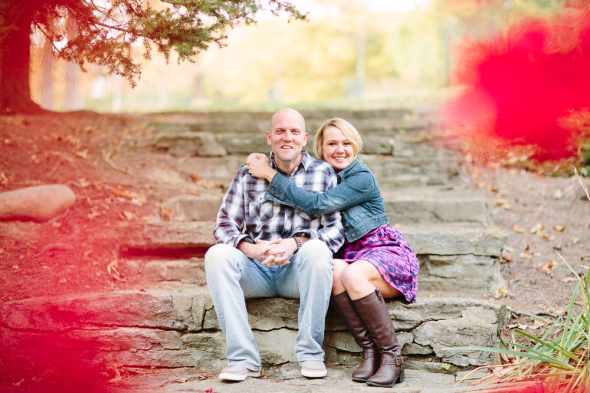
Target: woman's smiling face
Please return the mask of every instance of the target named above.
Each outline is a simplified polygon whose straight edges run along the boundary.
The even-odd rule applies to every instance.
[[[323,144],[323,150],[324,160],[328,162],[335,170],[337,173],[349,166],[355,159],[353,147],[352,143],[348,140],[341,130],[333,126],[329,126],[324,129]]]

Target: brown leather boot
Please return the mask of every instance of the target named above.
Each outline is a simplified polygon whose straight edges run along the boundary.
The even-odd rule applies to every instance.
[[[376,349],[374,343],[359,316],[347,292],[346,291],[332,296],[333,306],[342,318],[349,331],[353,336],[357,344],[363,349],[362,356],[362,360],[358,368],[352,374],[352,381],[364,382],[376,372],[379,366],[379,354]]]
[[[403,382],[405,377],[404,370],[404,358],[401,354],[401,348],[395,333],[387,307],[379,289],[377,288],[374,292],[362,298],[352,301],[353,304],[364,325],[367,329],[381,355],[381,360],[380,367],[376,373],[366,381],[369,386],[387,387],[391,387],[398,382]]]

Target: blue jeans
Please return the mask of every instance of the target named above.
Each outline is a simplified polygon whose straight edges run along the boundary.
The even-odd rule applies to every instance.
[[[206,278],[218,319],[227,342],[226,355],[230,366],[237,364],[254,371],[261,370],[261,361],[257,345],[248,320],[245,297],[271,297],[300,298],[300,306],[298,316],[299,331],[296,339],[295,354],[299,361],[324,359],[324,352],[321,346],[324,338],[325,318],[329,303],[332,286],[333,261],[331,252],[324,242],[317,240],[309,240],[289,259],[290,265],[269,267],[263,265],[258,261],[248,257],[236,248],[221,243],[210,248],[205,257]]]

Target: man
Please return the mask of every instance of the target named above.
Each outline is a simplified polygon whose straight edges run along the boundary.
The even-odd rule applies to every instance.
[[[332,288],[333,253],[337,251],[345,240],[339,213],[312,217],[297,212],[290,207],[264,199],[269,182],[251,177],[246,166],[242,166],[233,181],[221,205],[214,232],[218,244],[209,249],[205,257],[205,265],[207,280],[219,322],[227,342],[226,354],[229,366],[223,369],[219,377],[224,380],[242,381],[249,376],[260,377],[261,362],[255,338],[249,325],[244,297],[272,297],[301,298],[298,317],[299,331],[296,339],[295,354],[301,365],[301,373],[308,378],[324,377],[327,373],[324,363],[324,352],[321,347],[324,335],[325,318]],[[266,136],[272,151],[270,158],[271,166],[288,177],[297,185],[313,192],[323,192],[336,185],[336,177],[332,167],[323,161],[315,159],[302,149],[308,138],[303,117],[295,110],[283,109],[273,115]]]

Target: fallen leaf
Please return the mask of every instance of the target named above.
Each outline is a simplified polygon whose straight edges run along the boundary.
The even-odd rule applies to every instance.
[[[578,281],[579,279],[575,277],[568,277],[561,280],[561,281],[565,283]]]
[[[515,275],[515,282],[518,282],[520,280],[520,276],[518,275],[519,274]]]
[[[526,234],[526,229],[524,228],[519,227],[517,224],[514,224],[513,228],[512,228],[514,232],[520,233],[522,234]]]
[[[79,181],[80,185],[84,188],[88,187],[90,185],[90,181],[89,183],[85,178],[80,178]]]
[[[122,211],[124,212],[120,213],[121,217],[126,219],[128,220],[132,220],[137,219],[137,217],[134,213],[127,211]]]
[[[574,237],[576,238],[572,239],[572,243],[575,244],[579,241],[579,238],[578,237]]]
[[[123,280],[122,280],[119,273],[117,269],[118,265],[118,261],[119,260],[115,259],[108,264],[110,265],[107,265],[107,269],[108,273],[112,275],[113,278],[120,281],[125,281]]]
[[[557,266],[557,263],[555,261],[551,260],[548,261],[548,262],[543,265],[542,270],[548,275],[552,275],[552,273],[551,269],[556,266]]]
[[[537,234],[545,229],[543,225],[540,223],[538,223],[530,229],[530,233],[534,233]]]
[[[17,265],[13,265],[12,268],[16,270],[20,269],[19,268],[19,266]]]
[[[553,228],[555,231],[562,232],[566,230],[565,226],[559,225],[554,225]]]
[[[87,214],[87,216],[89,219],[93,219],[101,215],[100,214],[98,211],[94,211],[91,213]]]
[[[61,222],[56,222],[58,221],[52,223],[52,227],[56,228],[60,228],[62,224]]]
[[[520,256],[520,258],[527,259],[531,259],[531,254],[527,253],[522,253]]]
[[[509,263],[513,260],[511,255],[507,253],[502,253],[502,254],[501,258],[500,263]]]
[[[509,292],[507,286],[504,286],[504,287],[496,289],[494,296],[495,299],[499,299],[502,297],[507,297]]]
[[[74,153],[77,156],[84,159],[88,159],[88,149],[84,149],[86,150],[81,150]]]
[[[14,247],[14,243],[9,243],[5,245],[4,244],[3,249],[10,249]]]
[[[62,278],[57,282],[60,283],[66,283],[67,281],[67,279],[66,278]]]
[[[511,205],[507,200],[503,199],[498,199],[495,201],[495,205],[500,207],[505,210],[509,210],[511,209]]]
[[[525,250],[525,252],[531,252],[530,246],[528,245],[526,245]]]
[[[199,191],[195,190],[190,190],[189,189],[188,194],[193,195],[200,196],[202,195]]]
[[[92,253],[92,250],[88,250],[84,252],[83,257],[86,258]]]
[[[553,197],[555,199],[561,199],[563,196],[563,194],[561,190],[558,189],[554,192]]]

